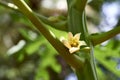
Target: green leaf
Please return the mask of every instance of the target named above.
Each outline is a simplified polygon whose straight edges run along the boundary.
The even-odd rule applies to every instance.
[[[46,68],[50,67],[51,69],[57,73],[59,73],[61,71],[61,67],[60,64],[57,63],[55,56],[57,52],[56,53],[55,49],[54,49],[48,42],[44,43],[45,48],[44,46],[45,50],[41,53],[41,50],[40,53],[41,57],[39,66],[37,71],[36,78],[39,78],[35,80],[37,80],[40,79],[49,80],[49,76],[47,72]],[[42,73],[42,71],[43,71],[43,72]],[[45,74],[45,75],[44,76],[44,74]],[[48,79],[46,79],[46,78],[47,78]]]
[[[44,37],[39,36],[36,40],[32,41],[29,43],[28,44],[27,46],[26,44],[25,51],[28,52],[26,53],[30,55],[39,50],[41,45],[46,41],[42,38]]]
[[[98,79],[101,80],[106,80],[106,76],[99,67],[96,68],[98,75]]]
[[[95,51],[93,52],[95,52],[95,56],[98,62],[103,65],[107,70],[108,68],[108,71],[112,72],[114,74],[119,77],[120,77],[120,70],[116,70],[118,69],[116,68],[118,63],[117,61],[113,60],[113,58],[120,58],[120,53],[119,55],[120,49],[118,46],[117,48],[113,50],[113,44],[114,44],[112,40],[111,42],[110,42],[105,46],[104,47],[102,46],[103,47],[99,46],[95,47]],[[107,59],[110,58],[112,59]]]

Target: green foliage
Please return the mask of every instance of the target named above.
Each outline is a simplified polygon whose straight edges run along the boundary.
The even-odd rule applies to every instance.
[[[49,76],[47,75],[49,75],[46,69],[49,67],[53,69],[56,73],[59,73],[61,71],[61,67],[60,66],[56,61],[55,55],[56,51],[52,48],[50,44],[48,46],[48,43],[47,43],[43,45],[43,49],[46,48],[44,51],[40,51],[42,50],[38,51],[43,53],[39,55],[41,55],[41,59],[39,63],[39,68],[35,71],[37,71],[36,75],[36,79],[35,80],[43,79],[44,80],[49,80]],[[46,44],[47,44],[47,45],[46,46]],[[42,72],[43,72],[43,73],[42,74]],[[44,74],[45,73],[47,74]]]
[[[37,70],[36,68],[36,73],[35,80],[43,79],[44,80],[49,80],[49,76],[50,77],[48,72],[47,69],[49,67],[57,73],[60,73],[61,72],[61,68],[60,64],[58,64],[57,60],[56,62],[56,57],[54,56],[58,55],[55,53],[57,53],[55,49],[50,45],[51,44],[47,42],[49,41],[45,40],[46,39],[42,36],[38,36],[37,39],[34,40],[28,43],[29,44],[25,47],[25,51],[26,51],[28,55],[35,54],[33,53],[38,52],[41,57],[39,61],[39,64]],[[65,37],[66,35],[66,33],[65,32],[54,29],[49,26],[48,27],[49,29],[54,32],[55,35],[56,33],[56,37],[60,38],[60,37],[64,35]],[[24,35],[26,35],[26,32],[23,32],[25,33],[21,33]],[[59,33],[63,32],[62,33],[62,34]]]
[[[45,24],[40,26],[36,25],[41,31],[42,34],[45,34],[45,37],[43,36],[38,32],[27,18],[27,17],[22,14],[18,11],[14,9],[15,11],[10,10],[0,6],[0,27],[3,26],[0,29],[2,32],[11,30],[7,28],[15,29],[13,28],[16,28],[12,26],[17,26],[17,30],[16,31],[20,36],[19,40],[16,43],[12,44],[10,49],[6,49],[6,52],[4,52],[5,58],[3,56],[0,51],[0,54],[0,65],[0,79],[5,80],[15,80],[19,79],[28,80],[32,77],[33,80],[49,80],[51,79],[51,71],[56,74],[52,74],[55,78],[59,76],[54,76],[60,73],[62,68],[60,64],[58,62],[56,56],[58,52],[51,46],[52,43],[53,45],[55,41],[55,39],[57,43],[57,39],[59,44],[55,43],[58,51],[62,50],[63,54],[62,54],[64,59],[73,65],[77,66],[76,72],[78,76],[78,79],[87,79],[85,80],[91,79],[93,80],[94,76],[94,71],[96,70],[92,69],[95,68],[92,63],[95,62],[94,61],[94,57],[90,55],[89,56],[90,51],[85,51],[83,50],[84,55],[80,54],[82,53],[80,50],[77,55],[75,54],[71,54],[73,55],[66,53],[68,52],[66,48],[62,45],[62,49],[60,49],[61,47],[59,39],[62,36],[66,37],[67,33],[63,31],[68,31],[68,26],[65,24],[69,24],[69,32],[70,30],[74,34],[78,32],[82,32],[82,40],[85,40],[89,46],[93,46],[93,44],[89,44],[89,40],[87,30],[85,17],[84,12],[86,1],[90,1],[89,2],[93,1],[97,2],[95,0],[74,0],[72,3],[72,0],[68,0],[69,9],[68,14],[69,17],[67,21],[66,19],[68,18],[64,17],[52,17],[51,21],[49,21],[47,17],[41,16],[41,17],[36,14],[32,13],[27,16],[34,22],[33,18],[34,19],[38,22],[33,23],[36,24],[40,23]],[[97,66],[96,65],[97,69],[98,76],[100,80],[115,80],[119,77],[120,79],[120,71],[117,67],[119,62],[120,56],[120,45],[120,41],[114,41],[110,41],[110,42],[104,46],[99,45],[95,47],[95,55]],[[6,22],[8,24],[6,29],[5,30],[1,29],[4,28],[4,22],[1,26],[2,19],[5,12],[10,19],[8,22],[13,24],[11,25]],[[1,44],[5,42],[6,36],[5,34],[1,34],[1,31],[0,33],[0,41],[1,41],[0,47],[1,49]],[[20,48],[18,44],[22,39],[25,43],[22,47],[21,46]],[[11,53],[10,55],[9,50],[13,48],[14,47],[16,47],[16,51]],[[85,60],[84,67],[81,68],[80,59],[84,62]],[[50,31],[50,36],[52,35],[53,37],[48,36],[49,32],[46,36],[46,32],[48,31]],[[51,44],[44,38],[46,37],[49,41],[52,39]],[[102,4],[103,0],[97,0],[101,2],[101,3],[96,3],[100,5]],[[9,33],[8,31],[7,38],[11,37],[10,35],[10,31]],[[24,0],[29,4],[30,0]],[[93,54],[93,50],[91,50],[91,54]],[[55,35],[55,36],[51,33],[52,31]],[[84,1],[84,5],[82,2],[80,1]],[[83,5],[81,7],[79,3]],[[15,34],[14,30],[12,34]],[[3,38],[1,39],[1,35],[2,35]],[[25,10],[23,6],[23,11]],[[36,16],[40,18],[33,17]],[[79,2],[74,2],[74,1],[78,1]],[[77,62],[78,63],[73,63],[73,62]],[[39,19],[41,20],[39,23]],[[2,42],[1,40],[5,40]],[[17,45],[14,44],[18,43]],[[91,64],[92,64],[92,67],[91,68]],[[113,33],[114,32],[110,33],[113,34]],[[81,10],[80,12],[78,11]],[[53,22],[54,24],[51,23]],[[60,29],[58,30],[55,29]]]
[[[16,22],[17,23],[18,22],[27,26],[30,28],[35,29],[32,23],[22,14],[16,11],[15,13],[15,11],[11,11],[11,13],[9,14],[12,19],[14,22],[15,23]]]
[[[116,75],[116,77],[120,77],[120,70],[118,69],[117,68],[119,63],[120,55],[120,46],[119,48],[120,44],[119,45],[120,42],[115,40],[116,41],[112,41],[108,42],[108,44],[104,46],[96,46],[95,49],[94,53],[95,51],[96,63],[97,61],[98,65],[102,65],[103,66],[98,66],[99,68],[98,67],[98,73],[101,73],[101,76],[99,77],[103,77],[103,76],[111,80],[116,80],[114,79]],[[102,73],[99,69],[100,69],[101,67],[101,70],[103,71]],[[114,76],[110,77],[111,75],[112,73]],[[104,74],[106,73],[109,75]],[[117,41],[117,46],[116,44]],[[106,79],[101,79],[104,80]],[[104,76],[105,75],[107,76]]]
[[[36,70],[35,73],[36,75],[35,80],[43,79],[45,80],[49,80],[49,74],[47,70],[48,66],[49,67],[54,71],[57,73],[60,73],[61,69],[61,67],[56,60],[56,57],[55,56],[57,52],[55,50],[48,42],[48,41],[44,39],[44,37],[40,35],[41,36],[37,36],[37,38],[33,40],[30,39],[31,37],[32,36],[25,34],[28,33],[29,30],[22,29],[24,30],[20,30],[21,34],[25,37],[24,38],[28,40],[28,41],[24,47],[19,51],[16,53],[14,53],[14,55],[18,54],[20,55],[17,55],[19,60],[17,61],[22,61],[26,58],[25,55],[26,53],[28,56],[32,55],[36,54],[35,53],[39,55],[40,57],[38,63],[38,67],[34,70]]]

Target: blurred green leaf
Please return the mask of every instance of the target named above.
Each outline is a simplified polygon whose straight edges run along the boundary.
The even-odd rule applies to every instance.
[[[106,80],[106,77],[102,71],[99,67],[96,68],[98,75],[98,79],[101,80]]]
[[[30,28],[35,29],[33,25],[25,16],[18,12],[11,12],[10,15],[14,22],[18,22],[23,24],[29,27]]]
[[[19,29],[20,34],[21,32],[22,38],[23,36],[26,40],[30,41],[31,39],[29,35],[27,30],[23,29]]]
[[[120,49],[120,45],[114,49],[113,48],[114,43],[115,42],[111,41],[105,46],[99,46],[95,47],[95,51],[93,52],[95,52],[95,56],[98,62],[99,63],[103,65],[107,70],[108,68],[108,71],[112,72],[114,74],[119,77],[120,77],[120,70],[117,69],[117,65],[118,67],[117,63],[118,65],[117,58],[120,59],[120,53],[119,55]]]
[[[57,52],[56,51],[50,44],[49,42],[48,44],[47,40],[44,44],[44,49],[45,49],[41,54],[41,58],[39,66],[39,69],[37,71],[36,78],[40,79],[38,78],[40,78],[42,77],[38,75],[43,75],[43,73],[40,71],[44,70],[44,72],[46,72],[48,67],[52,68],[56,73],[60,73],[61,69],[60,63],[59,65],[57,62],[55,56]],[[46,76],[44,75],[44,77],[48,77],[46,74]],[[46,78],[45,80],[47,80]],[[40,51],[41,53],[41,50]],[[36,79],[36,80],[37,80],[38,79]],[[49,80],[49,79],[48,78],[48,80]]]
[[[30,43],[26,46],[25,51],[28,52],[26,53],[30,55],[34,53],[39,50],[41,45],[45,42],[45,39],[44,41],[42,37],[38,37],[36,40],[29,42]]]

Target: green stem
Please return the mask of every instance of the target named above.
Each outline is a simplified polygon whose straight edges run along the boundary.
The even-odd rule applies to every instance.
[[[71,55],[68,50],[56,37],[51,34],[51,31],[50,31],[46,28],[44,24],[42,24],[40,20],[39,20],[37,16],[35,16],[33,12],[27,5],[24,1],[25,0],[14,0],[12,1],[16,4],[14,5],[17,5],[21,12],[27,17],[28,17],[28,18],[34,25],[44,36],[51,44],[60,54],[66,61],[66,62],[74,68],[81,68],[81,67],[83,64],[79,58],[75,55]]]
[[[97,35],[98,34],[94,35],[89,36],[89,38],[92,42],[94,46],[103,42],[111,38],[120,33],[120,25],[119,27],[115,27],[115,28],[107,32],[102,33]]]
[[[77,75],[78,79],[79,80],[97,80],[97,76],[94,62],[93,50],[91,42],[88,38],[88,33],[86,23],[86,16],[84,11],[87,0],[67,0],[68,4],[68,17],[69,31],[73,33],[73,34],[80,33],[81,33],[81,36],[82,40],[86,41],[87,44],[90,48],[90,52],[88,52],[82,51],[84,52],[79,51],[79,54],[83,54],[85,56],[83,57],[85,60],[83,67],[79,69],[80,68],[75,68],[75,71]],[[83,56],[79,56],[79,58],[81,57]]]
[[[18,10],[17,6],[11,3],[5,3],[7,2],[1,1],[0,0],[0,5],[4,6],[5,7],[9,8],[15,11],[19,11]],[[12,6],[9,5],[11,4]]]
[[[60,30],[64,31],[68,31],[67,25],[67,21],[64,21],[62,20],[54,23],[48,20],[48,18],[44,16],[34,12],[34,14],[40,18],[42,22],[43,22],[48,25],[49,25],[54,28]],[[0,1],[0,5],[1,5],[8,8],[13,10],[19,12],[19,10],[17,6],[11,3],[7,3],[3,1]],[[10,4],[14,6],[12,6],[8,5]]]
[[[90,49],[91,48],[90,52],[83,52],[85,51],[81,52],[86,56],[85,58],[84,67],[83,65],[82,69],[76,68],[75,71],[77,75],[78,79],[79,80],[98,80],[95,66],[94,58],[93,53],[93,49],[91,45]],[[80,55],[80,57],[81,57],[81,56]]]
[[[80,12],[83,12],[85,8],[87,1],[88,0],[76,0],[74,7]]]
[[[56,22],[52,23],[54,22],[47,20],[49,19],[44,16],[36,13],[35,13],[40,19],[41,21],[48,25],[49,25],[54,28],[60,30],[64,31],[68,31],[67,25],[67,21],[61,21],[63,20]]]
[[[78,80],[98,80],[96,75],[96,71],[93,70],[95,70],[94,67],[95,69],[94,65],[93,60],[89,59],[86,59],[84,65],[83,69],[75,69],[76,71],[77,77],[78,75]],[[85,54],[86,54],[86,53],[85,52]],[[91,57],[91,56],[90,55],[90,57]]]

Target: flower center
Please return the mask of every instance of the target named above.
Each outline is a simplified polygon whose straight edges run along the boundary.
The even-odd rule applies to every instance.
[[[71,39],[70,43],[71,47],[77,47],[79,44],[77,40],[75,39]]]

